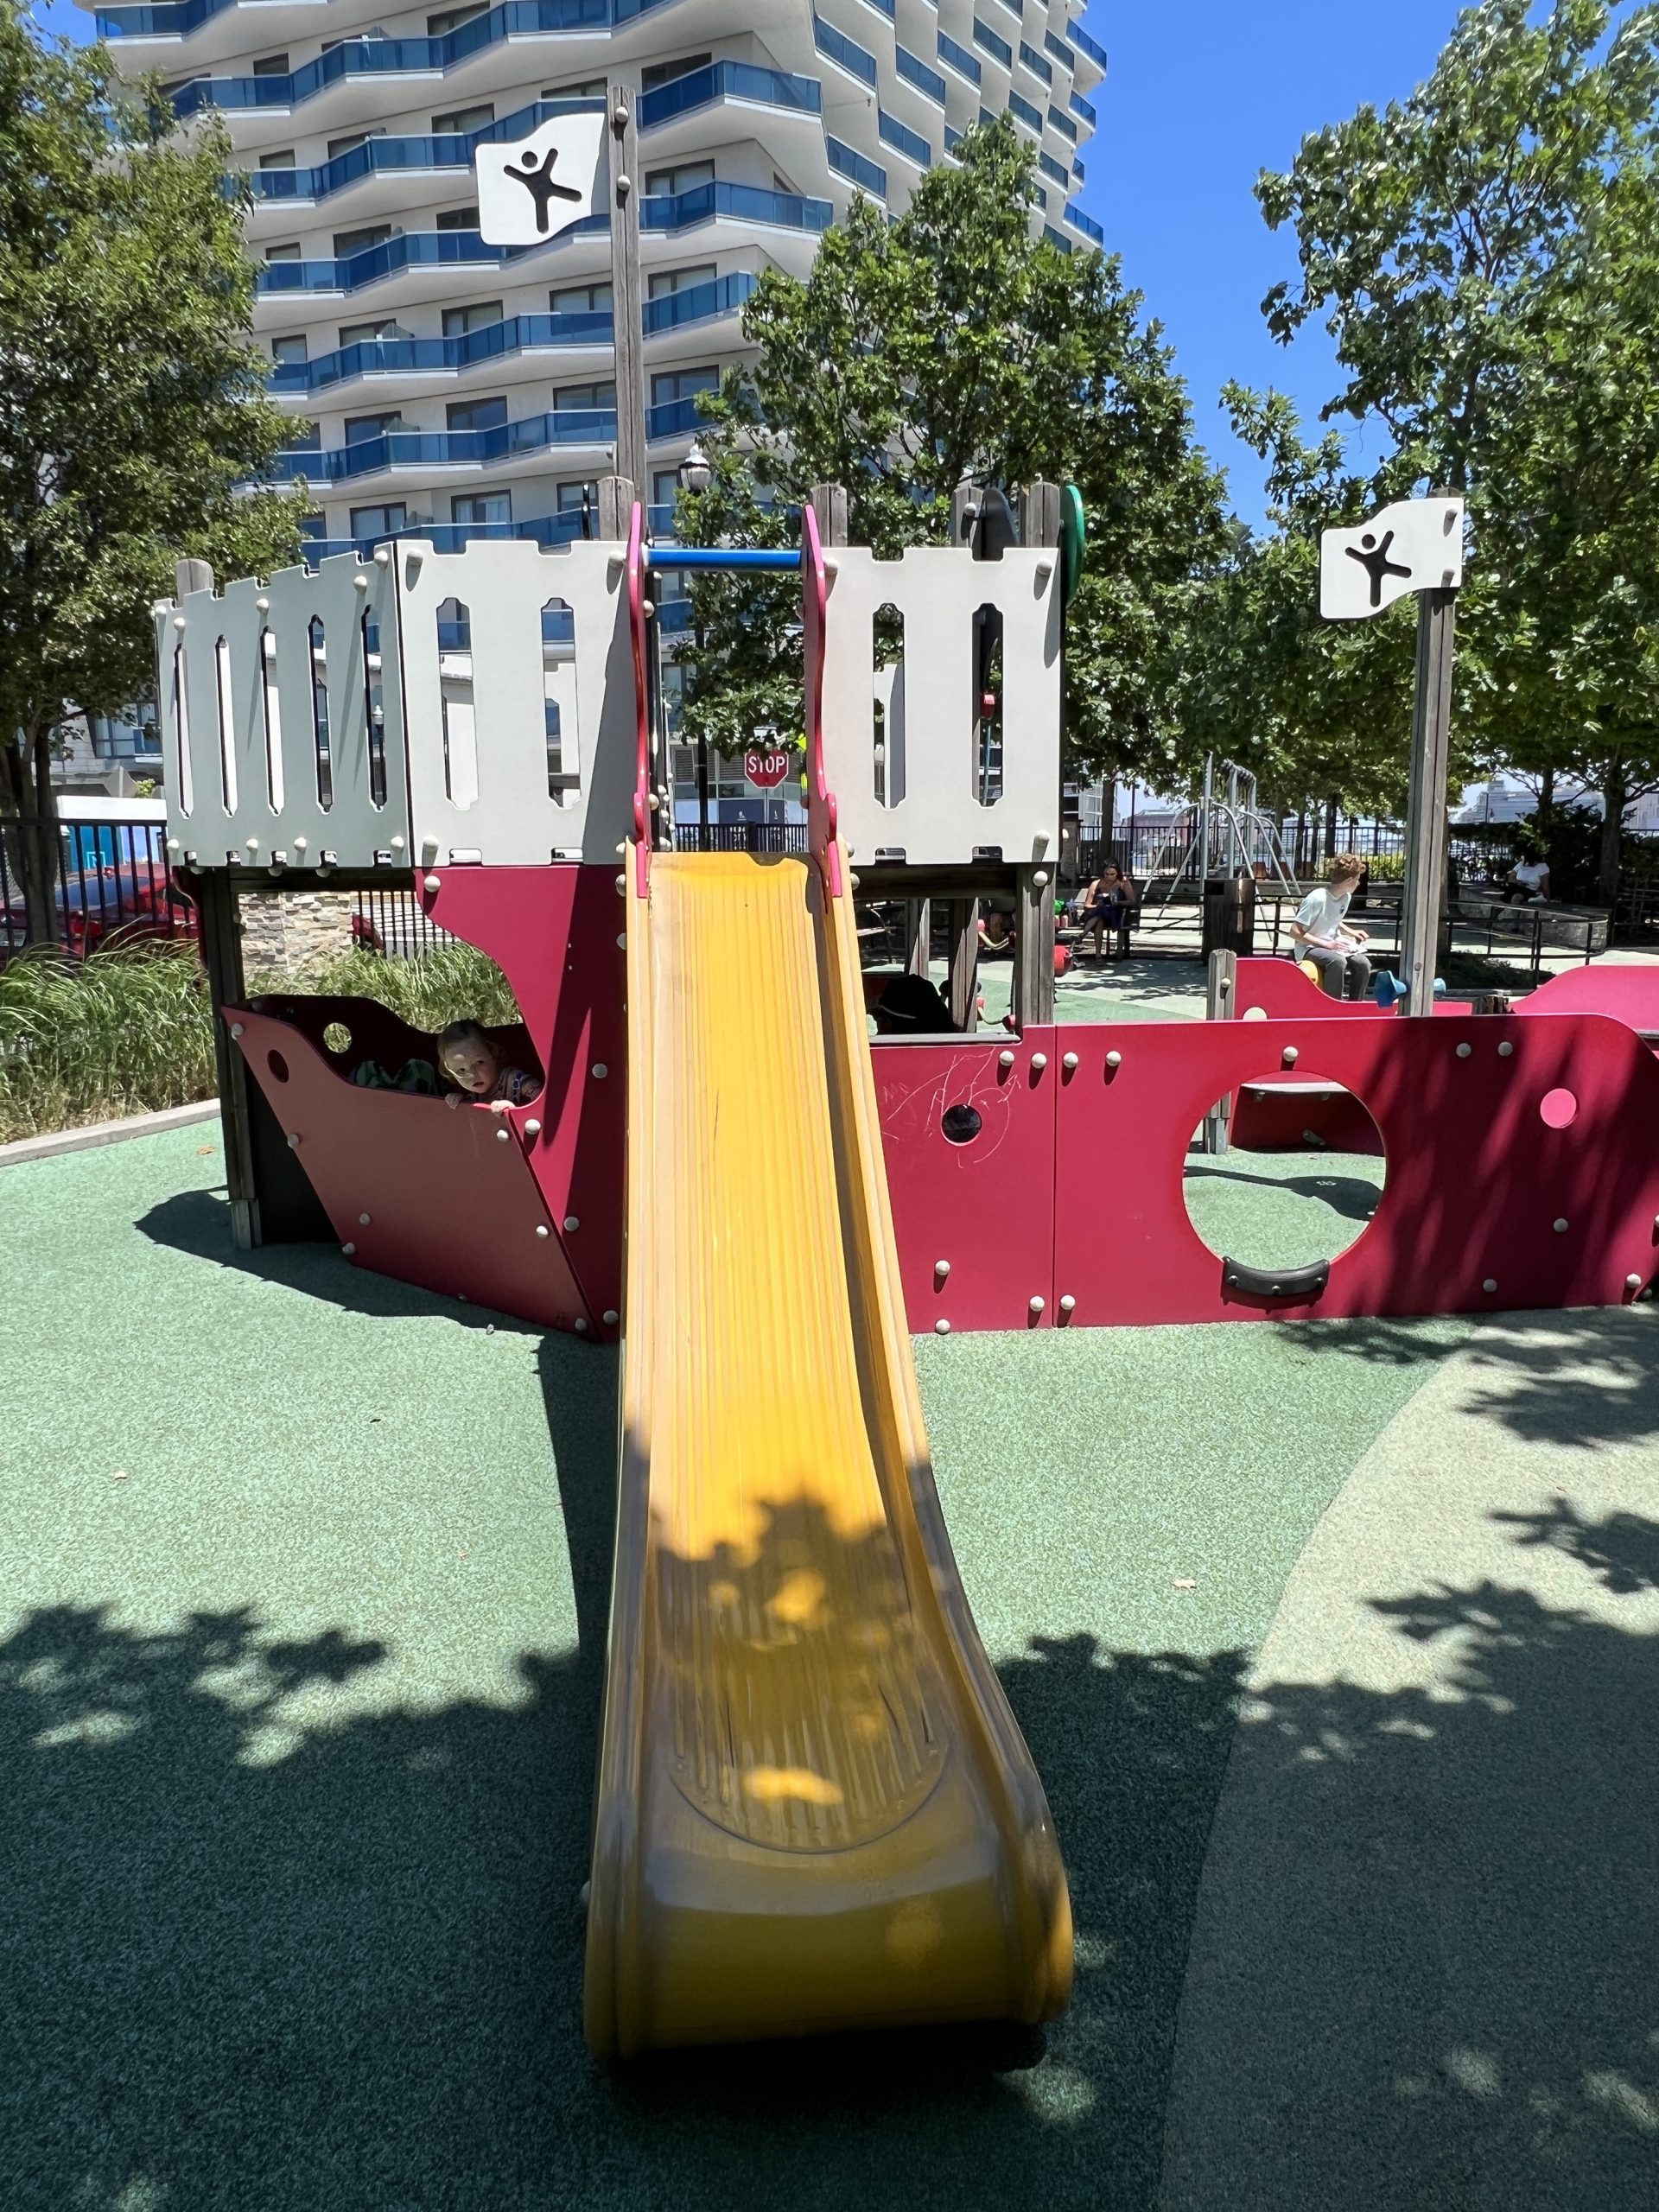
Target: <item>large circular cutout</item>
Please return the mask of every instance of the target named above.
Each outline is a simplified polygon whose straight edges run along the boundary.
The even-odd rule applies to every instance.
[[[267,1064],[270,1073],[279,1083],[286,1083],[289,1078],[289,1071],[286,1061],[281,1052],[272,1049],[267,1052]]]
[[[1217,1103],[1195,1135],[1185,1164],[1184,1193],[1192,1227],[1214,1254],[1258,1269],[1290,1269],[1333,1259],[1354,1245],[1373,1217],[1385,1183],[1386,1162],[1380,1132],[1362,1103],[1337,1081],[1300,1071],[1254,1077]]]
[[[941,1117],[942,1132],[951,1144],[960,1146],[970,1142],[978,1135],[982,1126],[982,1117],[976,1108],[964,1103],[953,1105],[946,1109]]]

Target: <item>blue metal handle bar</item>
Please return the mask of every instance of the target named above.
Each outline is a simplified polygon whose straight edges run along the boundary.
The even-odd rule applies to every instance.
[[[647,569],[748,571],[760,570],[798,572],[802,565],[799,552],[788,550],[652,547],[646,551]]]

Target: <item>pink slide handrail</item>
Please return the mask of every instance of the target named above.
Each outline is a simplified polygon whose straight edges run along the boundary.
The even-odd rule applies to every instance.
[[[632,810],[635,844],[634,861],[636,893],[642,899],[648,895],[651,843],[650,732],[647,645],[645,607],[645,573],[644,543],[645,517],[643,505],[636,501],[632,510],[626,556],[629,614],[636,694],[637,737],[636,778]]]
[[[829,897],[840,898],[843,890],[837,831],[838,812],[836,797],[828,786],[824,765],[823,718],[823,685],[827,614],[827,575],[816,516],[810,504],[803,505],[801,552],[803,579],[804,677],[810,844],[823,874]]]

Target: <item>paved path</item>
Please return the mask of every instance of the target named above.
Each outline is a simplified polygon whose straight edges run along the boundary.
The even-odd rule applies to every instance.
[[[1327,2208],[1455,2208],[1465,2212],[1652,2212],[1659,2190],[1659,1350],[1652,1308],[1627,1313],[1520,1317],[1484,1325],[1401,1410],[1360,1461],[1296,1564],[1249,1681],[1200,1891],[1168,2110],[1164,2212],[1327,2212]]]

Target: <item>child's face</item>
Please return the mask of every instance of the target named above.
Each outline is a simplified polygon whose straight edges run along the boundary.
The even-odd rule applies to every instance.
[[[445,1055],[445,1070],[462,1090],[475,1095],[485,1095],[493,1088],[499,1070],[495,1053],[485,1039],[470,1039],[451,1046]]]

